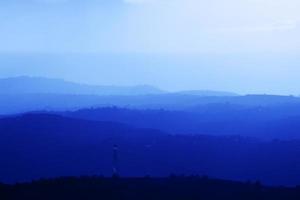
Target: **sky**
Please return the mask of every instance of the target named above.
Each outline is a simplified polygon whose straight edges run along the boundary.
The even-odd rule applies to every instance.
[[[124,85],[147,84],[153,85],[169,90],[195,89],[228,90],[235,92],[244,93],[300,94],[300,80],[297,76],[300,71],[299,67],[300,39],[300,1],[296,0],[147,0],[11,0],[0,2],[0,77],[26,75],[62,78],[73,81],[95,84]]]

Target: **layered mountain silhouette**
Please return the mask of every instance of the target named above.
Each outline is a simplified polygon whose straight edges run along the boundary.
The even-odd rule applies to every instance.
[[[164,94],[169,92],[160,89],[152,86],[147,85],[129,86],[103,86],[97,85],[81,84],[73,82],[66,81],[61,79],[57,79],[38,77],[18,76],[20,77],[4,78],[0,79],[0,94],[63,94],[86,95],[145,95]],[[237,94],[229,92],[218,91],[202,90],[193,90],[189,91],[173,92],[174,94],[196,95],[201,96],[237,96]]]
[[[204,90],[186,90],[188,91],[175,92],[175,94],[190,95],[208,96],[226,96],[224,97],[229,96],[238,96],[238,94],[237,93],[221,91]]]
[[[130,108],[147,109],[189,110],[194,111],[200,109],[203,105],[214,104],[228,104],[236,106],[250,106],[254,107],[265,106],[279,106],[286,105],[291,106],[300,104],[300,98],[292,96],[260,95],[251,95],[241,96],[228,92],[206,91],[198,91],[166,92],[151,86],[120,87],[116,86],[95,86],[79,84],[56,79],[37,78],[27,77],[17,77],[15,78],[0,79],[0,114],[12,114],[40,110],[61,111],[74,110],[91,107],[101,107],[114,106]]]
[[[120,96],[109,96],[87,95],[76,95],[54,94],[0,94],[0,115],[7,114],[13,114],[31,111],[41,110],[58,111],[66,111],[82,109],[83,108],[116,106],[119,107],[141,109],[155,109],[178,110],[187,110],[194,111],[208,105],[217,104],[228,104],[234,106],[247,106],[254,107],[281,106],[286,105],[289,107],[295,106],[300,104],[300,98],[285,96],[265,96],[267,95],[249,96],[223,97],[205,97],[194,95],[178,95],[172,94],[150,95]]]
[[[212,104],[201,106],[194,110],[180,111],[172,111],[160,109],[149,109],[143,110],[112,107],[93,109],[84,109],[72,112],[63,112],[59,114],[69,117],[88,120],[105,121],[113,121],[128,124],[135,127],[156,129],[165,131],[172,134],[191,135],[198,135],[202,134],[219,136],[230,135],[236,135],[252,137],[271,140],[276,139],[300,139],[299,128],[300,130],[300,112],[299,105],[287,105],[263,107],[253,107],[225,104]]]
[[[86,95],[135,95],[156,94],[160,94],[164,92],[157,88],[150,86],[145,85],[139,86],[126,87],[116,86],[102,86],[82,84],[75,83],[66,81],[59,79],[54,79],[38,77],[30,77],[23,76],[19,77],[9,78],[0,79],[0,94],[63,94]]]
[[[41,178],[64,176],[97,175],[111,176],[112,172],[113,146],[117,144],[119,148],[119,166],[121,175],[132,177],[150,175],[156,177],[167,176],[172,173],[189,175],[194,174],[215,177],[232,180],[259,180],[266,184],[285,185],[297,185],[300,180],[300,162],[298,158],[300,141],[284,141],[276,140],[267,142],[251,138],[236,136],[224,136],[220,137],[201,135],[195,136],[173,135],[159,130],[151,129],[136,128],[120,123],[95,121],[69,118],[56,115],[42,114],[27,114],[18,116],[4,118],[0,119],[0,161],[1,165],[0,180],[6,182],[26,181]]]
[[[125,177],[139,177],[147,175],[158,177],[164,177],[170,174],[203,175],[231,180],[254,181],[259,180],[266,184],[281,185],[297,185],[300,181],[300,134],[300,98],[292,96],[260,95],[248,95],[242,96],[227,92],[199,91],[167,92],[150,86],[120,87],[83,85],[56,79],[19,77],[0,80],[0,182],[14,183],[20,181],[28,181],[33,179],[65,176],[98,175],[112,176],[113,150],[114,144],[119,146],[119,154],[120,174]]]

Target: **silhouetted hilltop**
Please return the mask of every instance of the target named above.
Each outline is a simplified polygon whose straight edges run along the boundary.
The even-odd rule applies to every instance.
[[[101,122],[70,118],[46,114],[30,114],[0,119],[0,162],[1,166],[0,175],[0,182],[8,182],[23,181],[41,178],[65,176],[72,176],[102,174],[108,176],[112,175],[112,149],[116,143],[119,147],[119,167],[121,176],[138,177],[149,175],[156,177],[164,177],[172,173],[177,174],[187,174],[208,175],[214,177],[231,180],[260,180],[264,183],[279,185],[298,185],[300,181],[300,162],[299,158],[300,152],[300,141],[284,141],[276,140],[268,142],[250,138],[235,136],[227,136],[217,137],[201,135],[196,136],[170,135],[161,131],[152,129],[139,129],[115,122]]]
[[[0,93],[3,94],[61,94],[84,95],[138,95],[155,94],[159,94],[163,93],[163,91],[154,87],[145,85],[128,87],[114,86],[102,86],[82,84],[75,83],[66,81],[59,79],[55,79],[36,77],[30,77],[22,76],[19,77],[0,79]]]
[[[235,135],[255,137],[272,140],[273,139],[300,139],[300,112],[299,105],[283,105],[263,107],[253,107],[230,104],[210,104],[208,105],[198,106],[195,110],[175,111],[159,109],[151,109],[141,110],[112,107],[93,109],[84,109],[72,112],[65,112],[60,114],[67,116],[82,119],[101,121],[113,121],[127,124],[135,127],[144,128],[150,128],[162,130],[174,134],[191,134],[222,135]]]
[[[146,95],[112,95],[114,96],[106,95],[102,96],[94,95],[48,94],[0,94],[0,114],[9,114],[39,110],[62,111],[73,110],[90,107],[101,107],[114,106],[130,108],[145,109],[157,109],[180,110],[188,110],[193,111],[204,105],[213,104],[228,104],[240,106],[248,106],[252,107],[265,106],[298,105],[300,105],[300,98],[291,96],[278,96],[260,95],[238,96],[211,96],[213,97],[194,95],[168,94]]]
[[[47,78],[41,77],[36,77],[20,76],[18,77],[4,78],[0,79],[0,93],[3,94],[62,94],[85,95],[136,95],[165,94],[169,92],[147,85],[130,86],[104,86],[83,84],[67,81],[60,79]],[[203,90],[189,90],[185,91],[175,92],[171,94],[187,95],[208,96],[238,96],[238,94],[230,92],[221,91]]]
[[[37,200],[63,200],[67,199],[78,200],[83,200],[87,199],[92,200],[96,199],[115,200],[119,199],[126,200],[151,200],[149,199],[164,200],[168,199],[177,200],[197,200],[201,199],[214,200],[226,199],[233,200],[282,200],[298,200],[300,197],[300,188],[272,187],[265,187],[256,182],[250,182],[246,183],[220,180],[196,177],[180,177],[172,176],[169,178],[128,178],[116,179],[96,177],[83,177],[79,178],[71,177],[60,178],[56,179],[35,181],[27,184],[7,185],[0,185],[0,196],[1,200],[20,200],[24,199]]]
[[[206,96],[224,96],[222,97],[231,96],[240,96],[237,93],[222,91],[203,90],[189,90],[185,91],[175,92],[175,94],[187,95],[191,95]]]

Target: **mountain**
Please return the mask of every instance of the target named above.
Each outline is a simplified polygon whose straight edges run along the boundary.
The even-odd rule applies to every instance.
[[[98,86],[79,84],[57,79],[38,78],[28,77],[17,77],[13,78],[0,79],[0,115],[7,114],[13,114],[31,111],[41,110],[58,111],[62,111],[75,110],[84,108],[113,106],[129,108],[144,109],[188,110],[194,112],[204,106],[211,104],[223,104],[254,107],[265,106],[290,105],[300,105],[300,97],[288,96],[264,95],[250,95],[240,96],[233,93],[212,91],[184,91],[176,93],[171,93],[149,86],[122,87],[114,86]]]
[[[233,200],[271,200],[299,200],[300,190],[298,187],[267,187],[262,185],[258,182],[240,182],[214,179],[206,177],[191,176],[187,177],[174,175],[167,178],[152,178],[148,177],[140,178],[107,178],[98,176],[88,177],[90,176],[80,177],[64,177],[53,179],[47,179],[39,180],[29,183],[22,183],[11,185],[0,184],[0,196],[1,200],[18,200],[23,199],[38,200],[42,199],[49,200],[64,200],[68,199],[77,200],[87,199],[92,200],[106,199],[113,200],[152,200],[150,199],[163,200],[169,199],[176,200],[197,200],[201,199],[214,200],[226,199]]]
[[[155,94],[159,94],[163,93],[163,91],[154,87],[145,85],[141,86],[126,87],[116,86],[102,86],[82,84],[75,83],[62,80],[58,79],[42,78],[38,77],[31,77],[21,76],[23,77],[5,78],[0,80],[0,94],[61,94],[84,95],[136,95]]]
[[[148,137],[155,138],[157,134],[161,135],[160,131],[148,130],[140,130],[129,127],[126,125],[114,122],[99,122],[67,118],[56,115],[38,114],[25,114],[27,115],[14,116],[0,119],[0,154],[3,155],[0,159],[1,170],[0,175],[0,181],[6,181],[10,182],[26,180],[30,180],[34,178],[69,175],[73,175],[99,173],[110,174],[111,170],[111,152],[113,144],[118,144],[122,145],[126,141],[128,146],[135,141],[151,142],[152,140]],[[29,167],[32,170],[28,171]]]
[[[119,145],[119,173],[123,176],[138,177],[149,175],[156,177],[168,176],[172,173],[189,175],[194,174],[203,175],[230,180],[259,180],[266,184],[283,185],[297,185],[300,181],[300,169],[299,150],[300,140],[288,141],[263,141],[251,138],[236,136],[224,136],[220,137],[200,135],[171,135],[165,132],[153,129],[135,128],[118,122],[105,122],[77,119],[47,114],[27,114],[0,119],[0,182],[6,182],[10,183],[35,179],[64,176],[99,175],[112,176],[113,145]]]
[[[96,95],[85,95],[63,94],[48,94],[44,93],[34,94],[0,94],[0,115],[7,114],[12,114],[24,112],[40,110],[61,111],[75,110],[84,108],[113,106],[129,108],[146,109],[156,109],[179,110],[186,110],[195,111],[206,105],[221,104],[242,106],[255,107],[262,107],[287,105],[292,106],[300,105],[300,98],[291,96],[254,95],[240,96],[207,96],[191,95],[169,94],[170,93],[147,95],[112,95],[114,96],[106,95],[102,96]]]
[[[207,96],[224,96],[222,97],[231,96],[240,96],[236,93],[220,91],[204,90],[187,90],[185,91],[175,92],[175,94],[190,95]]]
[[[251,107],[238,105],[218,104],[210,104],[204,105],[193,111],[174,111],[159,109],[130,109],[113,107],[89,109],[83,109],[71,112],[63,112],[59,114],[69,117],[88,120],[105,121],[113,121],[127,124],[135,127],[144,128],[149,128],[162,130],[174,134],[187,134],[225,135],[236,135],[254,137],[271,140],[276,139],[300,139],[300,105],[291,106],[287,105],[263,107]]]
[[[59,79],[55,79],[38,77],[34,77],[20,76],[21,77],[4,78],[0,79],[0,94],[61,94],[84,95],[141,95],[160,94],[169,93],[166,91],[164,91],[149,85],[142,85],[129,87],[123,86],[102,86],[94,85],[82,84],[66,81]],[[186,95],[209,96],[237,96],[239,95],[234,93],[228,92],[219,91],[201,90],[192,90],[188,91],[175,92],[172,94]]]

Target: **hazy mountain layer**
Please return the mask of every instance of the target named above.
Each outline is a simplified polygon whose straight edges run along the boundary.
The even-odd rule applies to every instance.
[[[250,138],[238,137],[187,136],[171,135],[152,129],[138,129],[113,122],[99,122],[67,118],[54,115],[31,114],[22,116],[0,119],[0,162],[1,166],[0,181],[10,182],[34,179],[42,177],[72,176],[101,174],[110,176],[112,172],[112,148],[116,143],[119,147],[119,167],[121,176],[144,176],[148,174],[152,176],[167,176],[172,173],[179,174],[191,174],[208,175],[213,177],[236,180],[260,180],[268,184],[300,184],[300,160],[298,159],[300,154],[300,141],[280,141],[264,142]]]
[[[72,112],[60,113],[66,116],[82,119],[101,121],[113,121],[128,124],[135,127],[159,129],[174,134],[186,134],[198,135],[202,134],[211,135],[236,135],[254,137],[271,140],[276,139],[300,139],[300,104],[294,105],[287,105],[263,107],[254,107],[224,104],[211,104],[197,107],[197,109],[185,111],[151,110],[139,110],[116,108],[85,109]]]
[[[196,110],[200,107],[207,104],[230,104],[246,106],[264,106],[299,105],[300,103],[300,98],[289,96],[252,95],[244,96],[226,96],[226,97],[190,95],[172,94],[146,95],[135,95],[131,96],[117,95],[110,96],[110,95],[101,96],[95,95],[78,95],[56,94],[44,94],[0,94],[0,114],[8,114],[40,110],[61,111],[74,110],[82,108],[99,107],[114,106],[130,108],[149,109],[158,109],[181,110],[191,109],[191,111]]]
[[[116,86],[101,86],[84,84],[80,84],[66,81],[59,79],[53,79],[37,77],[27,77],[23,76],[25,77],[20,77],[0,79],[0,94],[62,94],[85,95],[137,95],[154,94],[158,94],[163,93],[163,91],[154,87],[145,85],[139,86],[126,87]]]

